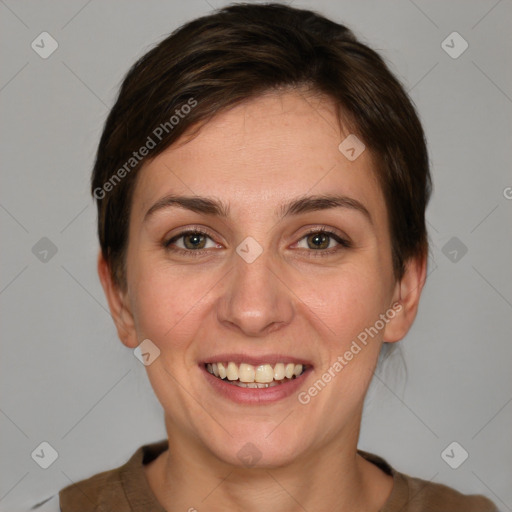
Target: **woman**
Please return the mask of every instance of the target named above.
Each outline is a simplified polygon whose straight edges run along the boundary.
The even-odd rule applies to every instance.
[[[401,474],[380,457],[356,449],[364,400],[383,345],[403,339],[415,317],[426,273],[427,243],[425,212],[431,189],[427,152],[422,128],[409,98],[376,53],[356,40],[348,29],[309,11],[277,5],[234,5],[183,26],[140,59],[126,76],[101,138],[92,180],[92,193],[97,202],[100,246],[98,271],[120,339],[139,356],[165,413],[167,440],[141,447],[125,465],[71,485],[58,493],[61,511],[113,510],[117,511],[254,510],[269,506],[278,511],[494,511],[494,505],[482,496],[465,496],[450,488]]]

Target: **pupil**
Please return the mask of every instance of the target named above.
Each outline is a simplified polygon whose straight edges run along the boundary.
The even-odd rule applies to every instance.
[[[317,233],[313,235],[312,236],[312,242],[314,245],[313,249],[326,248],[328,245],[328,239],[329,237],[324,233]]]
[[[205,244],[205,240],[201,241],[202,236],[204,239],[204,235],[203,235],[199,233],[194,233],[196,234],[191,234],[185,237],[185,245],[189,248],[195,249],[196,248],[203,248]]]

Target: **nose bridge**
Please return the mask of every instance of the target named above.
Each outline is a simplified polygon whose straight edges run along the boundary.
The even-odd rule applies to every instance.
[[[238,327],[245,335],[258,336],[266,333],[290,322],[293,315],[293,305],[291,299],[291,295],[278,277],[279,273],[278,264],[268,248],[264,249],[254,238],[247,237],[237,248],[233,256],[233,272],[228,273],[227,282],[217,312],[219,321],[225,324]]]

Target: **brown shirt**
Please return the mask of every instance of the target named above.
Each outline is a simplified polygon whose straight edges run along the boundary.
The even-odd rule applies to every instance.
[[[148,463],[168,448],[168,440],[158,442],[142,446],[132,456],[127,463],[115,469],[103,472],[69,486],[59,492],[61,512],[166,512],[156,499],[145,476],[143,465]],[[464,495],[444,485],[429,482],[397,472],[383,459],[370,453],[358,450],[359,454],[393,477],[393,488],[390,496],[380,512],[497,512],[497,509],[491,501],[480,495]]]

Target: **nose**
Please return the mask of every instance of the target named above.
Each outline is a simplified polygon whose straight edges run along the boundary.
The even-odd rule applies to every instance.
[[[279,270],[279,262],[272,258],[267,249],[255,260],[249,263],[237,254],[234,254],[233,270],[227,274],[224,290],[217,307],[217,317],[219,322],[231,329],[237,330],[246,336],[255,337],[260,337],[275,331],[290,323],[294,315],[293,294],[284,281],[282,274]]]

